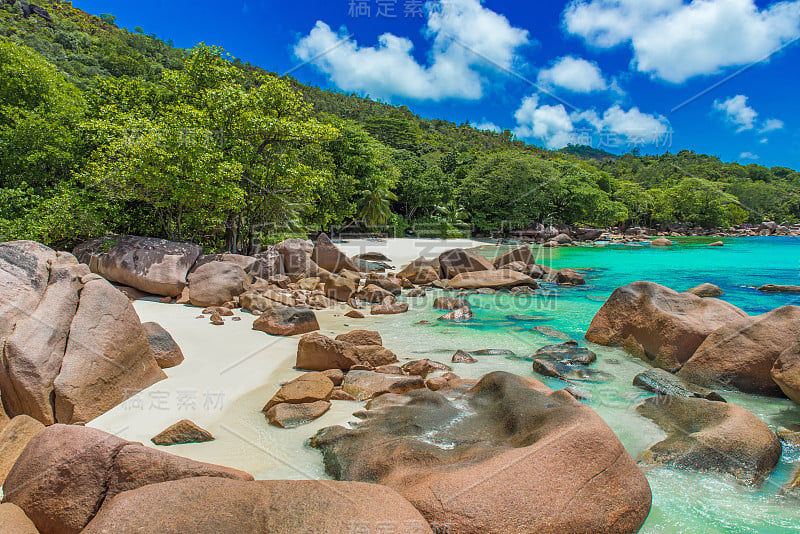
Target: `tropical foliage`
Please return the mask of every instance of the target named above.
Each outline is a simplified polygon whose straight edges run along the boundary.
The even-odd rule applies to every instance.
[[[621,156],[577,145],[554,153],[517,140],[511,132],[480,131],[469,125],[418,117],[408,109],[357,96],[306,86],[289,77],[281,78],[226,55],[221,49],[201,44],[187,52],[140,30],[119,29],[112,14],[95,18],[59,0],[40,0],[53,18],[25,17],[18,2],[0,1],[0,239],[35,239],[61,248],[105,232],[134,233],[193,240],[210,249],[254,252],[266,241],[311,230],[383,231],[392,234],[457,235],[466,229],[484,233],[515,230],[536,222],[600,225],[655,225],[677,222],[709,228],[774,220],[800,222],[800,173],[784,167],[744,166],[688,151],[645,157],[637,151]]]

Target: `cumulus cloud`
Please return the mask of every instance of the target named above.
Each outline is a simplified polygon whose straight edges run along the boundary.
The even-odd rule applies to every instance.
[[[740,154],[739,159],[746,160],[744,159],[753,160],[758,160],[759,156],[753,153],[749,152],[744,152]]]
[[[545,87],[559,87],[577,93],[588,93],[607,90],[608,85],[599,66],[595,63],[573,56],[567,56],[557,59],[552,66],[539,72],[538,83]]]
[[[608,146],[617,146],[621,145],[634,146],[660,143],[669,135],[670,123],[664,116],[644,113],[636,107],[626,110],[617,105],[610,107],[601,114],[594,110],[577,111],[569,114],[563,105],[540,105],[538,94],[525,98],[515,114],[518,126],[514,131],[517,136],[524,139],[537,139],[550,149],[559,149],[571,144],[592,144],[591,139],[595,136],[602,136]]]
[[[747,104],[749,98],[744,95],[737,95],[723,101],[715,100],[713,104],[714,110],[722,112],[729,123],[737,128],[737,132],[754,129],[758,113]]]
[[[769,119],[765,121],[762,127],[759,131],[759,133],[766,133],[778,130],[783,129],[785,125],[784,122],[778,119]]]
[[[563,105],[559,104],[555,106],[547,105],[540,106],[538,94],[523,98],[522,104],[515,114],[518,125],[514,133],[519,137],[525,139],[535,138],[541,140],[547,148],[552,149],[563,148],[572,142],[574,128],[573,121]]]
[[[517,49],[530,41],[527,30],[514,27],[505,17],[483,6],[481,0],[451,0],[440,3],[427,3],[426,8],[427,16],[426,37],[431,43],[428,64],[420,64],[412,54],[413,44],[409,39],[388,33],[381,35],[376,46],[362,46],[343,33],[337,34],[324,22],[318,21],[310,33],[297,43],[293,52],[302,60],[310,62],[329,77],[334,84],[342,90],[363,92],[386,98],[399,96],[421,100],[441,100],[449,98],[475,100],[482,98],[485,80],[481,73],[485,69],[499,67],[509,69],[515,64]]]
[[[628,43],[633,52],[632,66],[639,71],[672,83],[681,83],[694,76],[715,74],[725,67],[744,65],[759,61],[800,36],[800,0],[776,2],[760,10],[754,0],[692,0],[688,3],[683,0],[572,0],[564,12],[564,21],[567,32],[581,37],[591,45],[603,48],[610,48]]]
[[[485,121],[473,125],[474,128],[480,130],[492,131],[493,132],[498,133],[502,131],[501,128],[492,122],[483,120]]]

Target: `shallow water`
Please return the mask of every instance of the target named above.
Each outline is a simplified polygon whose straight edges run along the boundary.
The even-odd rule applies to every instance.
[[[466,324],[445,324],[436,320],[443,313],[430,309],[434,297],[445,293],[433,290],[425,299],[410,299],[412,310],[407,314],[386,318],[377,324],[386,345],[402,358],[427,358],[447,362],[456,350],[510,349],[524,358],[540,347],[562,341],[537,331],[535,327],[549,327],[587,345],[599,355],[593,368],[615,377],[606,383],[578,383],[577,387],[591,397],[586,402],[609,424],[634,458],[666,436],[656,425],[635,413],[635,407],[650,395],[630,385],[634,376],[649,366],[621,351],[591,344],[582,338],[592,318],[615,288],[639,280],[653,280],[682,292],[706,281],[718,285],[726,293],[722,298],[754,315],[788,304],[800,303],[797,295],[761,294],[752,287],[764,284],[797,284],[800,264],[800,240],[792,238],[729,239],[723,248],[707,247],[708,239],[687,239],[669,250],[627,245],[549,249],[537,249],[539,263],[581,270],[587,276],[588,285],[577,288],[560,288],[549,285],[535,297],[513,297],[507,294],[469,296],[476,318]],[[642,533],[779,533],[800,531],[800,501],[779,495],[800,461],[800,450],[785,449],[779,466],[761,488],[749,488],[725,477],[643,465],[653,491],[653,510]],[[775,430],[800,425],[800,407],[791,401],[726,392],[727,400],[749,409]],[[478,378],[496,369],[536,377],[555,389],[566,387],[567,383],[533,374],[530,361],[504,356],[477,356],[478,364],[453,364],[455,372],[464,378]],[[499,252],[493,245],[482,250],[490,258]],[[500,247],[500,254],[511,247]]]

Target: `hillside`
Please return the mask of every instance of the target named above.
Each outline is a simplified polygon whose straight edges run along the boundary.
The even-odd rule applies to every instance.
[[[58,0],[39,0],[36,5],[17,0],[0,0],[0,166],[0,232],[5,239],[30,238],[62,246],[102,232],[142,233],[197,240],[210,249],[247,250],[284,235],[345,226],[402,234],[408,230],[454,236],[467,227],[477,232],[511,231],[540,221],[607,226],[673,223],[717,227],[774,220],[800,222],[800,174],[789,168],[736,164],[688,151],[657,156],[615,155],[589,147],[575,146],[551,152],[515,139],[511,131],[495,133],[415,115],[411,110],[344,93],[307,86],[234,59],[215,48],[178,49],[139,28],[129,31],[116,26],[113,15],[92,16]],[[248,133],[221,122],[220,115],[252,128]],[[237,116],[227,102],[238,101],[247,113]],[[202,83],[186,72],[203,72]]]

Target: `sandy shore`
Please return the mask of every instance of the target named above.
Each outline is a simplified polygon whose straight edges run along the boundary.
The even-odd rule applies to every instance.
[[[168,330],[182,349],[186,360],[177,367],[165,370],[168,377],[94,420],[88,425],[149,446],[201,461],[221,464],[244,470],[259,478],[280,478],[303,479],[323,477],[319,453],[305,446],[306,440],[320,428],[348,422],[359,406],[353,403],[337,401],[328,413],[313,423],[285,431],[269,425],[260,410],[282,384],[302,374],[293,369],[299,336],[283,338],[252,330],[254,316],[240,310],[234,311],[241,321],[234,322],[227,318],[224,326],[212,326],[207,318],[198,319],[201,309],[178,305],[168,305],[148,300],[133,303],[142,321],[156,321]],[[213,442],[165,447],[155,447],[149,439],[181,419],[189,419],[210,431],[217,438]],[[332,335],[364,327],[382,319],[369,317],[356,322],[343,316],[344,308],[316,312],[324,335]]]
[[[146,445],[197,460],[230,466],[244,470],[261,479],[289,478],[294,479],[318,478],[323,476],[320,454],[306,445],[306,441],[320,429],[354,420],[351,414],[359,409],[359,405],[351,402],[334,402],[331,410],[318,420],[294,429],[280,429],[269,425],[260,410],[282,384],[302,374],[293,369],[299,336],[283,338],[252,330],[255,315],[235,309],[239,322],[227,318],[224,326],[212,326],[207,317],[198,319],[202,309],[179,305],[165,305],[152,299],[138,301],[133,304],[143,322],[155,321],[170,332],[184,353],[185,361],[177,367],[165,370],[168,377],[96,419],[88,425]],[[433,258],[442,252],[456,247],[467,248],[486,245],[472,240],[393,239],[382,241],[362,240],[336,244],[348,255],[379,251],[392,259],[393,265],[400,268],[421,256]],[[211,432],[217,439],[208,443],[157,447],[150,442],[151,438],[180,419],[189,419]],[[343,316],[349,308],[340,307],[317,312],[322,334],[332,336],[359,328],[368,328],[393,320],[388,317],[371,317],[355,320]],[[403,349],[386,345],[393,350]]]

